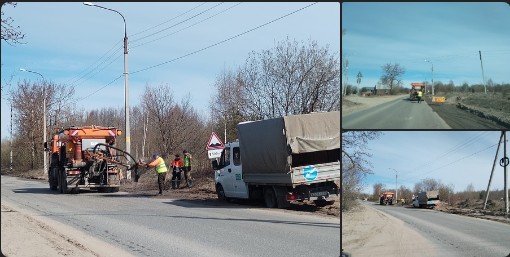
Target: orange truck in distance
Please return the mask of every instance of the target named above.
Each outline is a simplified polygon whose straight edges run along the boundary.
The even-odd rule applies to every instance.
[[[423,83],[411,83],[410,96],[409,98],[411,102],[412,101],[417,100],[418,91],[422,91],[425,95],[426,91],[426,85]]]

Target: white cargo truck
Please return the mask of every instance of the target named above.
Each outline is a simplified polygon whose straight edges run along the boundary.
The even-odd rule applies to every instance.
[[[284,208],[289,206],[291,201],[312,201],[318,206],[323,206],[334,203],[339,194],[340,168],[340,111],[286,116],[272,119],[238,123],[237,127],[239,139],[225,145],[220,158],[212,161],[215,177],[216,191],[219,199],[228,200],[233,198],[244,199],[263,199],[268,208]]]
[[[418,208],[434,208],[439,202],[440,201],[439,196],[439,191],[435,190],[433,191],[429,191],[419,192],[418,194],[413,201],[413,207]]]

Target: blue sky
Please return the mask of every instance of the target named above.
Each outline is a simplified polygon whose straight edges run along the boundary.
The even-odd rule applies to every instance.
[[[397,63],[405,67],[406,72],[402,78],[405,86],[409,87],[411,82],[432,81],[432,64],[434,67],[434,81],[441,81],[445,84],[452,80],[456,86],[466,82],[470,84],[483,83],[479,52],[481,51],[484,71],[486,80],[490,78],[496,83],[510,83],[510,5],[499,2],[452,2],[448,3],[434,2],[396,2],[384,3],[372,2],[358,3],[342,3],[342,28],[346,30],[346,34],[342,36],[342,57],[348,59],[348,83],[356,85],[356,77],[359,71],[363,76],[359,87],[376,85],[382,73],[381,65]]]
[[[439,179],[444,184],[454,184],[454,191],[463,191],[471,182],[476,190],[486,190],[501,133],[497,131],[384,131],[378,139],[370,141],[367,147],[373,156],[369,159],[372,165],[372,175],[367,176],[365,192],[372,193],[373,189],[372,185],[376,183],[383,183],[389,188],[395,188],[395,169],[398,173],[397,184],[406,186],[412,190],[415,184],[425,178]],[[496,168],[490,189],[504,189],[503,168],[499,166],[499,159],[503,157],[503,144],[500,151]],[[510,136],[507,132],[507,141]]]
[[[214,91],[213,83],[223,70],[233,70],[242,65],[251,51],[259,52],[274,48],[277,43],[288,39],[306,43],[309,39],[317,41],[318,45],[324,47],[329,46],[330,53],[340,56],[340,3],[305,3],[238,2],[216,3],[192,2],[188,3],[170,2],[97,2],[96,4],[119,11],[126,19],[129,47],[128,62],[129,84],[129,106],[137,105],[146,83],[152,86],[167,84],[171,86],[176,101],[189,94],[194,108],[205,118],[214,117],[209,111],[209,102]],[[60,84],[71,84],[76,86],[76,98],[83,99],[77,102],[78,108],[124,107],[123,51],[124,23],[120,15],[111,11],[85,5],[81,2],[55,3],[19,2],[16,8],[9,6],[3,7],[4,13],[14,19],[14,24],[20,27],[25,36],[26,44],[13,46],[1,42],[1,60],[2,88],[13,75],[12,86],[23,80],[40,81],[40,75],[18,71],[23,68],[41,73],[47,80]],[[2,138],[9,136],[9,108],[7,91],[2,90],[1,113]]]

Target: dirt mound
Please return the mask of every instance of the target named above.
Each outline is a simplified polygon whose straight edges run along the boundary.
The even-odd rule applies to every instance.
[[[510,116],[507,115],[510,113],[510,99],[506,95],[497,93],[496,94],[492,93],[487,94],[481,93],[444,93],[438,92],[436,96],[445,96],[446,100],[445,103],[431,103],[429,98],[428,104],[454,129],[471,128],[475,129],[482,128],[510,128]]]
[[[436,205],[435,210],[455,214],[486,219],[505,223],[510,224],[510,216],[507,216],[504,209],[504,202],[501,200],[488,200],[487,205],[485,210],[483,209],[484,205],[484,200],[465,199],[452,206],[449,206],[445,203],[441,202],[440,204]]]

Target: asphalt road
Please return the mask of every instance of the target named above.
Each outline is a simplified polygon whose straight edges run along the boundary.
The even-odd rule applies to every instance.
[[[450,126],[446,124],[444,120],[441,119],[438,114],[434,112],[430,106],[425,102],[418,103],[414,101],[412,102],[408,100],[408,96],[403,96],[402,98],[389,102],[364,110],[346,115],[342,115],[342,128],[345,129],[426,129],[450,129]]]
[[[431,242],[439,255],[437,256],[466,257],[507,257],[510,253],[510,225],[493,221],[440,212],[428,209],[410,208],[398,206],[383,206],[370,202],[364,202],[366,204],[405,222],[411,228],[418,232]]]
[[[250,207],[234,204],[205,205],[188,201],[178,201],[134,196],[126,193],[105,193],[89,192],[78,194],[63,195],[50,191],[46,181],[23,180],[6,176],[1,176],[1,199],[13,204],[17,207],[59,222],[127,251],[136,256],[191,256],[219,256],[223,257],[236,256],[340,256],[340,217],[318,217],[308,213],[296,214],[285,210]]]

